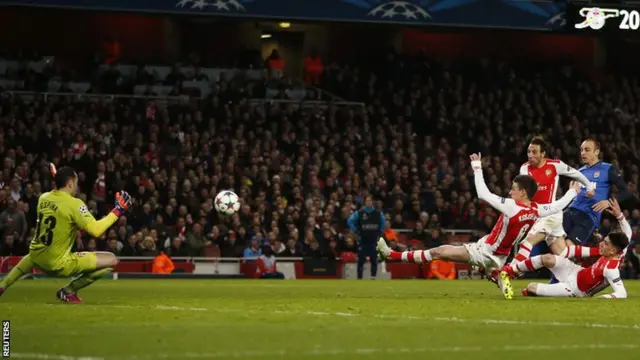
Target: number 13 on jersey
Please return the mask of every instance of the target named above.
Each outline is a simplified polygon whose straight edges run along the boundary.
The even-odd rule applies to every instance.
[[[34,238],[31,242],[40,243],[46,246],[50,246],[53,240],[54,235],[53,232],[56,226],[57,221],[54,216],[47,216],[45,219],[44,214],[40,213],[38,218],[37,225]]]

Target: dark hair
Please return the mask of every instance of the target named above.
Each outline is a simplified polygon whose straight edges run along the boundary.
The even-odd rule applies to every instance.
[[[620,232],[613,232],[608,235],[610,241],[613,246],[620,252],[624,250],[629,244],[629,240],[625,234]]]
[[[69,181],[77,176],[75,170],[72,168],[67,166],[63,166],[63,167],[57,170],[54,180],[55,180],[56,188],[60,189],[66,187],[66,186]]]
[[[547,144],[545,140],[542,137],[538,136],[534,136],[530,142],[531,145],[538,145],[540,148],[540,152],[546,154],[547,152]]]
[[[598,149],[598,151],[601,147],[601,145],[599,141],[592,137],[589,137],[585,139],[584,142],[589,141],[594,143],[594,150]]]
[[[532,176],[528,175],[518,175],[514,178],[513,182],[517,184],[519,188],[526,192],[529,199],[532,199],[536,192],[537,192],[538,186],[536,182]]]

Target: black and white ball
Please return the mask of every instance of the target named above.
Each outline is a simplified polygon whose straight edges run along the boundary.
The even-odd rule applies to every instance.
[[[214,206],[217,212],[221,214],[226,216],[230,216],[236,213],[240,210],[240,204],[239,197],[232,191],[228,190],[224,190],[217,194],[214,200]]]

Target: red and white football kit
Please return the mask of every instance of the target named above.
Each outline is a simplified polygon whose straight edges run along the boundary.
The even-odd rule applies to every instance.
[[[627,298],[627,293],[621,278],[619,269],[624,259],[627,249],[613,259],[601,257],[591,266],[584,268],[572,262],[568,258],[585,258],[599,256],[600,253],[598,247],[569,246],[560,255],[556,255],[556,262],[554,267],[550,269],[559,282],[555,284],[537,284],[536,294],[540,296],[559,297],[591,297],[610,285],[614,292],[603,296],[609,298]],[[619,221],[623,231],[629,240],[633,234],[628,222],[622,217]]]
[[[521,166],[520,170],[520,174],[529,175],[533,177],[538,185],[538,189],[532,201],[541,204],[548,204],[555,201],[558,187],[559,177],[561,175],[569,177],[579,182],[590,191],[594,187],[581,172],[575,169],[559,160],[551,159],[546,159],[544,165],[537,167],[533,167],[526,163]],[[531,234],[542,233],[548,235],[547,240],[548,243],[558,237],[566,235],[563,229],[563,215],[561,211],[552,215],[539,218],[530,230]]]
[[[517,202],[512,199],[501,197],[490,192],[484,181],[482,169],[474,168],[474,182],[479,199],[483,200],[502,213],[491,232],[476,243],[464,244],[471,258],[470,264],[483,267],[487,270],[502,267],[513,246],[523,239],[538,218],[560,213],[573,199],[577,194],[575,190],[571,189],[558,201],[545,204],[539,204],[532,202],[528,205]]]

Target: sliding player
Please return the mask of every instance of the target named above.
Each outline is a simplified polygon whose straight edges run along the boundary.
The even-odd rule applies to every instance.
[[[77,295],[77,291],[91,284],[113,270],[118,263],[117,257],[109,252],[87,252],[71,253],[71,249],[76,240],[77,229],[83,230],[97,239],[118,220],[131,204],[130,196],[125,191],[117,192],[114,211],[97,222],[82,201],[74,197],[78,188],[78,176],[71,167],[63,167],[57,171],[52,164],[51,170],[55,180],[56,189],[41,195],[38,201],[37,210],[38,217],[36,231],[30,245],[30,251],[9,273],[0,283],[0,295],[23,275],[30,273],[35,267],[52,276],[68,277],[78,275],[65,287],[59,290],[56,295],[59,300],[69,303],[78,303],[82,301]]]
[[[505,297],[509,300],[510,277],[526,271],[534,271],[544,266],[552,271],[559,282],[554,284],[532,283],[522,290],[524,296],[571,297],[591,297],[610,285],[613,289],[613,293],[600,296],[613,299],[627,297],[627,293],[621,278],[619,269],[626,253],[632,233],[631,227],[624,217],[617,201],[613,198],[609,203],[607,211],[618,218],[621,230],[612,232],[597,247],[570,246],[564,249],[561,255],[547,254],[533,257],[525,261],[502,267],[499,277],[503,279]],[[568,258],[585,258],[599,256],[601,257],[591,266],[584,268],[572,262]]]
[[[502,213],[490,234],[484,237],[477,242],[458,246],[446,245],[427,250],[396,252],[391,250],[383,239],[379,239],[377,248],[381,257],[408,262],[414,262],[419,264],[437,259],[466,263],[484,268],[488,271],[499,268],[504,265],[513,245],[524,237],[537,218],[547,216],[559,212],[573,200],[580,185],[572,182],[572,187],[559,201],[549,204],[539,206],[530,200],[534,195],[537,189],[536,181],[529,175],[519,175],[515,177],[509,194],[511,198],[507,199],[491,193],[484,182],[480,154],[472,154],[471,159],[471,165],[474,171],[475,185],[479,198],[487,202]]]
[[[548,204],[553,202],[556,198],[559,176],[563,175],[572,178],[582,184],[586,189],[586,196],[590,197],[594,195],[595,188],[583,174],[559,160],[547,159],[547,144],[541,137],[534,137],[531,141],[527,150],[528,162],[522,165],[519,173],[531,175],[535,180],[538,186],[538,190],[532,200],[539,204]],[[563,227],[563,214],[561,212],[538,219],[530,230],[526,238],[519,245],[519,249],[511,264],[528,259],[532,248],[544,239],[551,250],[554,254],[559,254],[564,247],[554,243],[556,239],[565,235]]]

